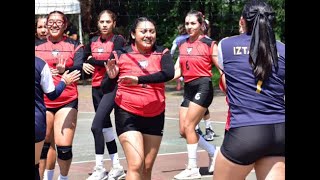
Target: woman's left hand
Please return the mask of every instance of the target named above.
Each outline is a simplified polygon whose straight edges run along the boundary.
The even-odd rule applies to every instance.
[[[121,78],[120,76],[118,82],[121,83],[122,83],[126,85],[137,85],[138,83],[138,77],[136,76],[122,76]]]

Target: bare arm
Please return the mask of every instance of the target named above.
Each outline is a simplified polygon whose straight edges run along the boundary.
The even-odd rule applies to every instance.
[[[181,73],[181,69],[179,61],[179,56],[176,61],[174,66],[174,70],[175,70],[173,79],[170,80],[173,81],[179,78],[179,76],[180,78],[182,74]]]

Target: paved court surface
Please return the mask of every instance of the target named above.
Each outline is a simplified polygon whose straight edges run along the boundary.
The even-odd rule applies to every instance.
[[[178,132],[178,111],[183,91],[176,91],[173,85],[167,85],[166,115],[164,133],[158,156],[153,169],[152,180],[171,180],[178,173],[184,169],[187,162],[187,152],[185,139],[181,138]],[[94,141],[90,128],[94,115],[94,111],[91,99],[91,85],[78,85],[79,95],[79,105],[78,122],[73,145],[73,162],[69,174],[69,180],[84,180],[89,176],[88,173],[91,172],[95,164]],[[216,89],[213,102],[209,108],[214,130],[218,136],[214,140],[210,142],[218,147],[222,144],[227,108],[224,94],[217,90]],[[198,153],[198,165],[200,168],[200,172],[203,180],[213,179],[212,174],[208,173],[207,169],[208,165],[208,157],[207,153],[199,148]],[[121,163],[126,169],[127,165],[121,146],[117,138],[116,139]],[[111,163],[106,148],[105,150],[106,154],[104,155],[105,161],[105,168],[109,171]],[[253,171],[245,180],[256,180],[255,175]],[[59,168],[57,165],[56,167],[54,179],[57,179],[59,172]],[[205,131],[203,122],[200,126],[203,131]],[[112,120],[114,119],[112,114]]]

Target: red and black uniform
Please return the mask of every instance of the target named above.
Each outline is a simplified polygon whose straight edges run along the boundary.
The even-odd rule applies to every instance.
[[[72,39],[67,37],[63,37],[61,41],[53,43],[48,39],[40,41],[36,41],[35,46],[35,55],[41,58],[46,61],[50,68],[54,68],[55,69],[60,57],[67,59],[65,64],[66,70],[72,71],[75,70],[81,70],[84,59],[84,54],[83,45],[79,43],[79,41],[72,40]],[[62,93],[57,99],[52,101],[45,96],[45,103],[47,108],[58,108],[75,101],[77,101],[78,96],[77,83],[75,82],[66,87]],[[57,74],[59,75],[53,76],[54,84],[57,85],[62,77],[62,74]]]
[[[95,67],[94,71],[92,75],[92,97],[94,108],[96,112],[95,116],[92,123],[91,130],[93,134],[95,143],[95,154],[104,154],[105,143],[105,139],[103,135],[103,129],[112,127],[110,115],[114,107],[114,100],[116,89],[116,84],[104,84],[102,88],[102,81],[106,73],[106,70],[104,65],[108,60],[113,50],[121,49],[125,44],[125,39],[120,35],[116,35],[112,34],[106,38],[108,39],[104,39],[100,36],[95,36],[91,38],[89,44],[86,46],[87,58],[90,54],[92,57],[87,62]],[[114,138],[111,142],[106,141],[106,143],[109,154],[117,153],[117,147]],[[103,90],[107,88],[111,88],[114,89],[108,92],[105,90]]]
[[[184,99],[181,106],[188,107],[190,102],[191,101],[201,106],[208,108],[212,102],[213,98],[213,89],[211,77],[212,77],[212,71],[211,73],[213,63],[212,58],[212,51],[215,41],[205,37],[205,35],[201,35],[194,42],[190,42],[190,39],[188,38],[182,41],[179,47],[180,57],[180,64],[181,72],[185,82],[184,91]]]
[[[122,48],[125,44],[125,42],[124,38],[120,35],[116,35],[112,34],[106,39],[102,39],[101,36],[94,36],[86,47],[86,53],[88,53],[87,56],[91,55],[92,57],[87,62],[95,67],[94,73],[92,75],[92,87],[97,87],[101,85],[101,82],[105,74],[106,70],[104,66],[104,62],[108,62],[107,61],[110,57],[111,52],[118,49]]]
[[[130,45],[115,54],[119,71],[118,77],[129,75],[138,77],[138,84],[129,86],[125,85],[125,82],[119,83],[115,99],[116,106],[115,110],[115,114],[117,126],[117,134],[119,135],[124,132],[130,130],[135,130],[149,134],[162,135],[162,131],[164,123],[165,97],[165,86],[164,82],[171,80],[174,76],[174,65],[168,49],[160,46],[155,46],[151,52],[142,55],[137,49],[135,45]],[[147,128],[143,122],[148,123],[154,123],[159,124],[159,126],[151,125]],[[155,128],[156,130],[152,132]]]

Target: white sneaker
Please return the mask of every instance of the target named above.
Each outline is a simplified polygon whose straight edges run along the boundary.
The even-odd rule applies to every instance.
[[[120,167],[116,167],[115,169],[115,167],[111,168],[111,169],[108,174],[108,180],[117,180],[124,179],[124,178],[126,175],[124,171],[124,169],[121,165]]]
[[[215,156],[210,156],[208,153],[209,159],[209,161],[208,172],[211,173],[214,171],[215,160]],[[217,153],[216,151],[215,154]]]
[[[96,166],[95,165],[93,173],[85,180],[105,180],[108,176],[106,174],[106,169],[102,167]]]
[[[199,179],[201,178],[201,174],[199,172],[199,168],[188,168],[187,166],[187,168],[178,174],[174,176],[174,179],[182,180],[189,179]]]

